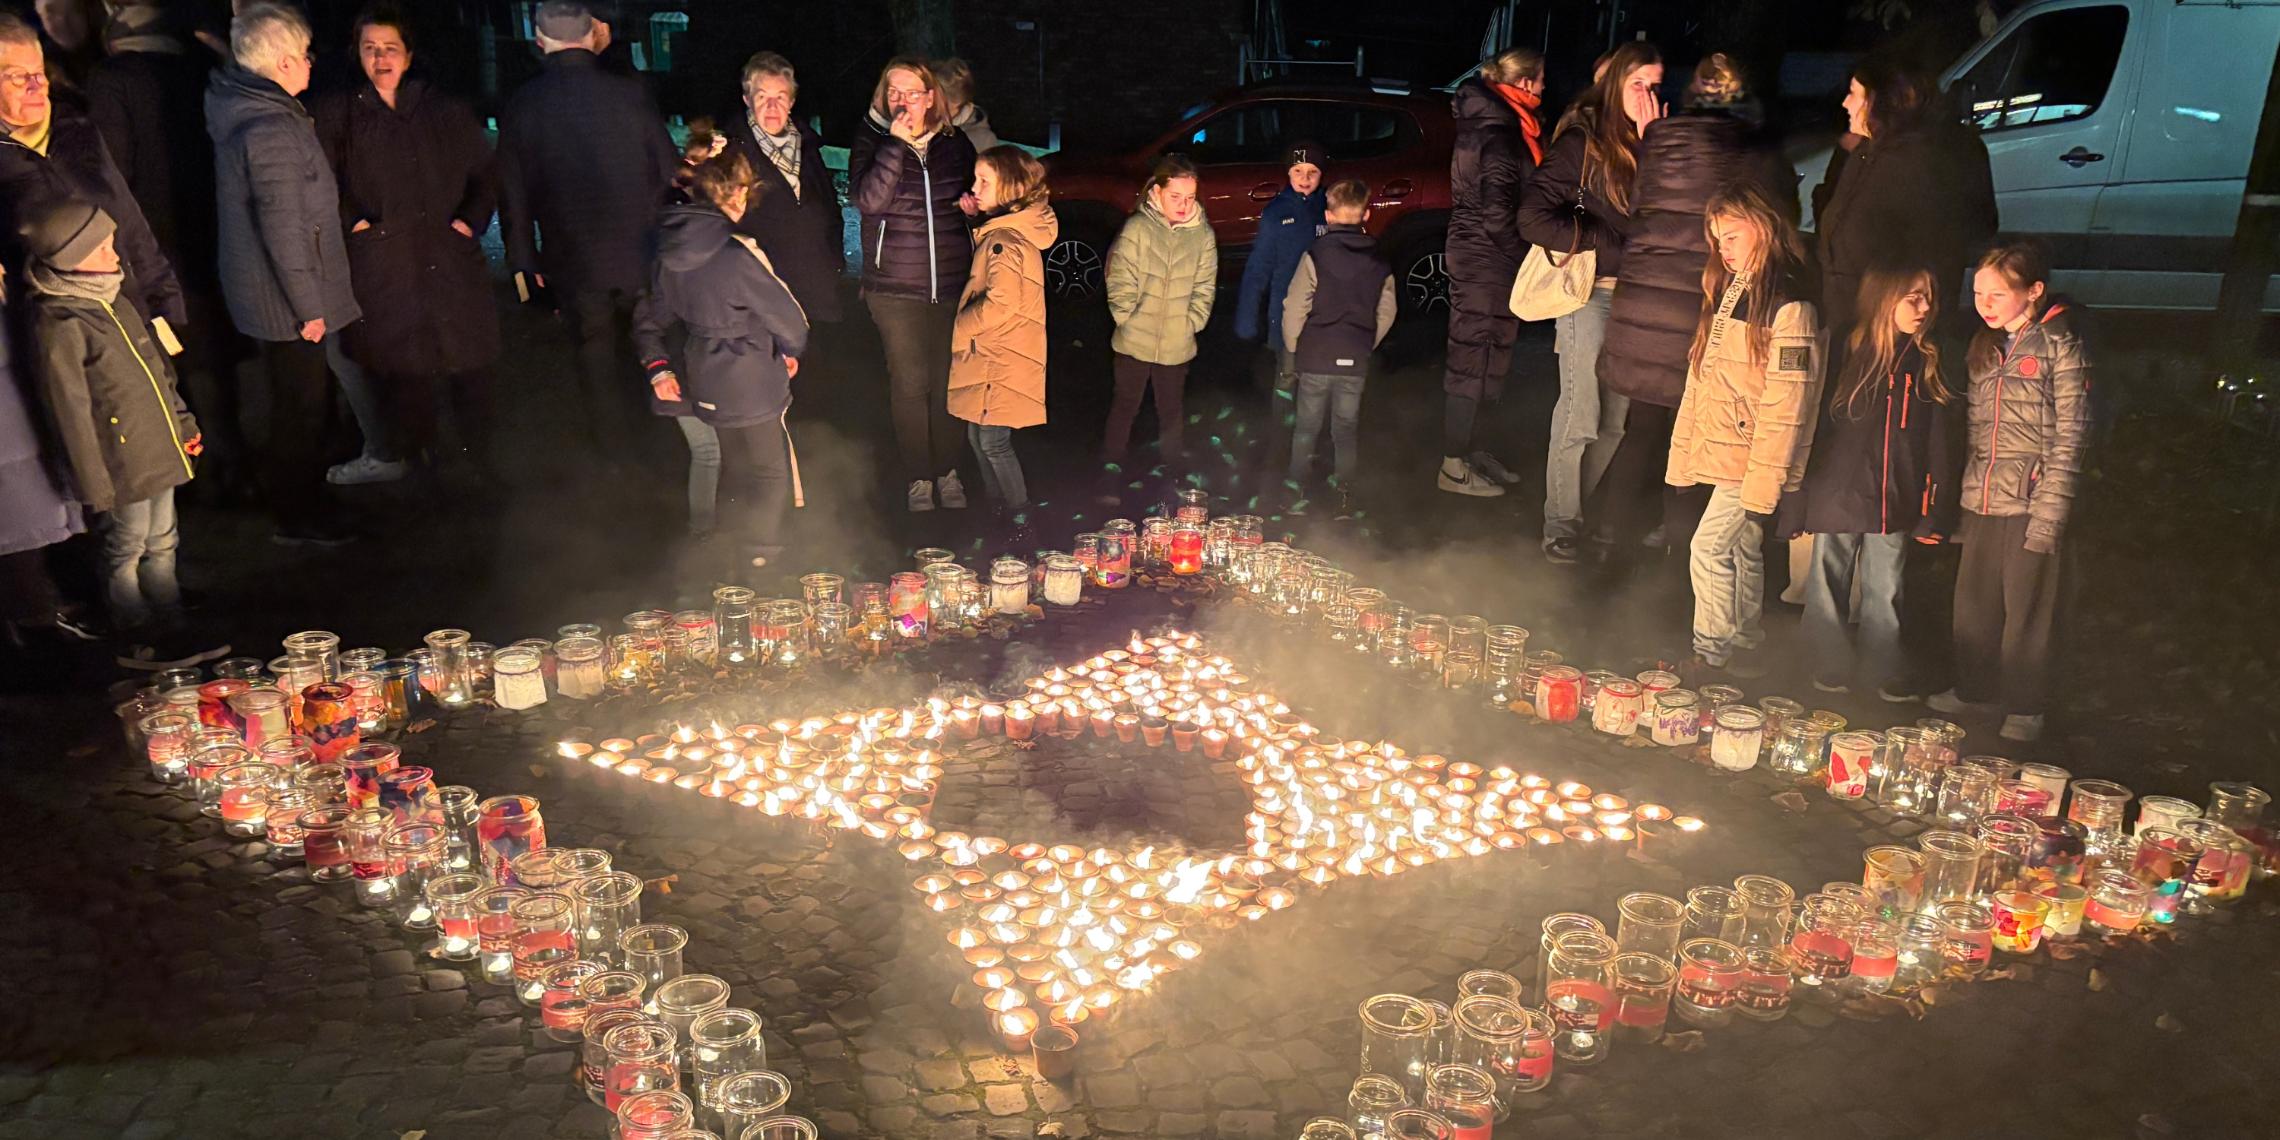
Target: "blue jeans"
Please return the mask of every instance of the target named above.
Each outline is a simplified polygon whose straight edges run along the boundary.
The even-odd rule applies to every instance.
[[[967,423],[968,443],[978,459],[986,496],[1008,509],[1018,509],[1028,505],[1025,477],[1018,457],[1012,445],[1012,427]]]
[[[1695,653],[1711,665],[1724,667],[1736,652],[1755,648],[1763,642],[1762,614],[1763,584],[1762,527],[1748,518],[1738,486],[1716,486],[1690,544],[1690,578],[1694,596],[1693,643]]]
[[[112,621],[123,631],[179,622],[181,599],[176,570],[179,538],[173,488],[144,500],[116,505],[107,517],[103,528],[101,560]]]
[[[1816,535],[1813,560],[1805,580],[1804,625],[1817,677],[1825,682],[1877,685],[1896,679],[1901,667],[1898,608],[1902,593],[1902,570],[1909,536],[1902,534],[1822,534]],[[1848,638],[1846,607],[1858,574],[1858,652]]]
[[[717,502],[721,463],[720,439],[714,427],[694,415],[673,417],[684,435],[690,454],[690,463],[687,493],[690,532],[696,534],[710,533],[716,526]]]
[[[1296,382],[1296,416],[1293,431],[1289,477],[1293,482],[1303,482],[1310,472],[1317,442],[1327,416],[1334,452],[1333,470],[1337,485],[1350,489],[1358,464],[1358,414],[1366,375],[1300,374]]]
[[[1600,285],[1582,308],[1556,320],[1555,336],[1560,388],[1552,419],[1546,474],[1544,542],[1582,537],[1582,512],[1613,457],[1622,438],[1629,398],[1606,391],[1598,375],[1597,365],[1611,313],[1612,286]]]

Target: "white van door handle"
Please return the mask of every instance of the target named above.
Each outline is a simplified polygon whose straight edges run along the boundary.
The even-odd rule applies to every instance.
[[[2090,152],[2084,147],[2078,145],[2068,152],[2059,156],[2059,160],[2073,167],[2078,168],[2090,163],[2103,161],[2107,157],[2099,153]]]

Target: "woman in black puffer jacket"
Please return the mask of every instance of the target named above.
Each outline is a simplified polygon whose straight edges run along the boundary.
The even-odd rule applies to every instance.
[[[869,115],[857,131],[850,158],[850,192],[861,217],[863,294],[885,346],[892,418],[913,512],[933,509],[938,489],[944,508],[964,508],[966,495],[953,466],[965,436],[946,409],[952,322],[973,253],[968,224],[976,152],[961,131],[950,123],[939,83],[925,60],[904,56],[889,62],[878,81]]]
[[[1596,531],[1605,541],[1628,542],[1651,528],[1649,505],[1658,496],[1702,302],[1702,272],[1709,253],[1702,216],[1711,197],[1739,178],[1754,181],[1794,225],[1798,212],[1795,175],[1781,155],[1778,139],[1762,125],[1760,111],[1736,62],[1717,52],[1697,64],[1681,110],[1652,124],[1645,134],[1606,339],[1598,360],[1598,376],[1609,391],[1629,399],[1621,442],[1603,480],[1603,515]],[[1665,526],[1665,535],[1683,539],[1692,529],[1682,524]]]

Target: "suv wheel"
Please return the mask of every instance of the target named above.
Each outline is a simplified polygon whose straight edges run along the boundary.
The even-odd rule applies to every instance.
[[[1445,265],[1443,249],[1436,245],[1409,250],[1395,265],[1400,277],[1398,286],[1401,310],[1413,314],[1446,314],[1450,305],[1449,288],[1450,284]]]
[[[1085,302],[1099,299],[1104,293],[1104,256],[1107,244],[1088,232],[1063,236],[1046,253],[1044,261],[1047,294],[1052,300]]]

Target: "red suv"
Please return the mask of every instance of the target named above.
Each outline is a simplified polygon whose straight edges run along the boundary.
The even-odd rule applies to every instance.
[[[1254,239],[1261,211],[1287,184],[1281,156],[1288,145],[1301,140],[1317,141],[1327,152],[1326,181],[1359,176],[1373,189],[1369,226],[1394,268],[1405,312],[1446,311],[1447,283],[1442,261],[1443,238],[1451,201],[1449,172],[1453,133],[1447,95],[1391,93],[1360,85],[1267,83],[1241,89],[1205,105],[1150,145],[1122,154],[1106,156],[1050,155],[1050,185],[1062,235],[1045,259],[1049,292],[1060,300],[1090,300],[1101,296],[1103,259],[1156,159],[1169,151],[1187,154],[1199,168],[1199,195],[1223,252],[1222,269],[1234,268]]]

